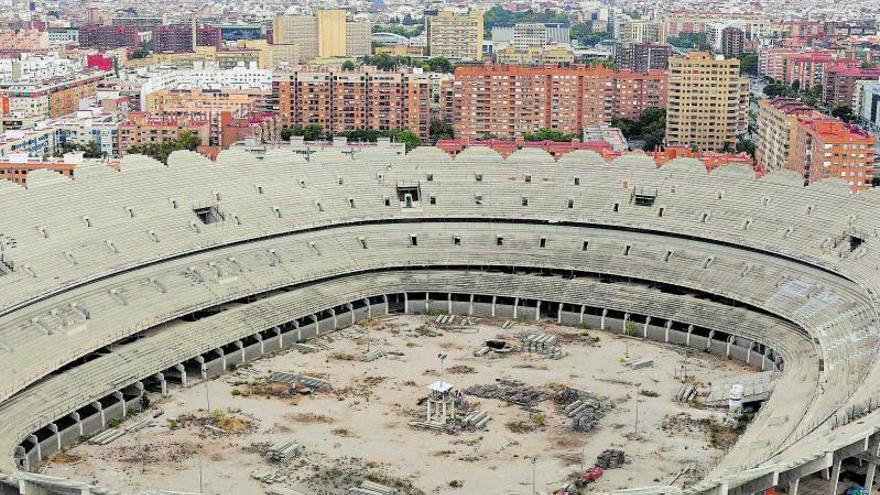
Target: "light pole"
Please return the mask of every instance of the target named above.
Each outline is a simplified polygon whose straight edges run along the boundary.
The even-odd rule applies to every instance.
[[[444,373],[444,361],[447,357],[447,354],[440,353],[439,355],[438,353],[438,357],[440,361],[440,376],[441,380],[442,380]]]
[[[532,495],[534,495],[537,493],[536,488],[536,457],[532,457],[531,459],[532,473]]]
[[[639,401],[640,387],[640,383],[636,383],[635,406],[635,415],[634,432],[637,437],[638,435],[639,410]]]
[[[208,415],[210,416],[211,412],[211,407],[209,391],[208,384],[209,380],[206,379],[204,383],[205,383],[205,388],[206,402]]]

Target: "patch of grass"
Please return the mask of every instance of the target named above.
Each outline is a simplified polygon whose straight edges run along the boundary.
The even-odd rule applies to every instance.
[[[329,359],[333,360],[344,361],[354,361],[357,359],[355,355],[351,353],[349,353],[338,351],[334,351],[329,354]]]
[[[448,368],[447,371],[452,374],[471,374],[476,373],[475,367],[468,365],[455,365]]]
[[[452,488],[462,488],[464,483],[460,480],[452,480],[448,482],[448,486]]]
[[[641,389],[640,391],[640,395],[647,397],[652,397],[652,398],[660,396],[658,395],[660,394],[656,392],[651,390]]]

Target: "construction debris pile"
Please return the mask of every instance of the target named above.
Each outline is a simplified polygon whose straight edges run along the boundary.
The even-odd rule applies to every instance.
[[[284,462],[299,455],[301,448],[299,444],[291,440],[287,440],[278,443],[269,448],[266,454],[268,459],[272,462],[281,463],[279,462]]]
[[[319,378],[302,375],[297,375],[289,373],[273,372],[269,379],[270,382],[277,383],[287,383],[301,393],[312,391],[326,391],[331,389],[332,387],[329,381]],[[308,390],[302,390],[303,387]]]
[[[570,426],[573,430],[587,432],[596,428],[600,420],[611,410],[615,407],[613,402],[609,398],[597,395],[587,391],[583,391],[567,387],[560,392],[559,401],[563,405],[563,411],[571,420]]]
[[[625,451],[617,449],[605,449],[597,458],[596,465],[604,469],[613,469],[621,467],[626,461]]]
[[[542,332],[532,332],[523,334],[521,338],[522,351],[540,354],[544,355],[552,359],[560,359],[566,355],[562,350],[557,336],[547,334]]]
[[[533,411],[538,404],[551,398],[551,393],[543,389],[527,385],[522,382],[516,380],[500,379],[496,379],[497,384],[483,385],[474,385],[464,390],[464,393],[470,395],[486,399],[495,399],[512,404],[517,405],[527,410]]]
[[[397,493],[395,489],[384,485],[367,480],[364,480],[359,487],[353,487],[349,489],[349,495],[393,495]]]
[[[696,384],[692,384],[684,383],[679,389],[674,398],[675,402],[692,403],[695,401],[699,394],[698,388]]]

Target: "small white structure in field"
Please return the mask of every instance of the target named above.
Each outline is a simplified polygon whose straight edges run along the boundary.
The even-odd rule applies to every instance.
[[[453,385],[442,381],[437,381],[429,385],[429,394],[427,400],[427,413],[426,424],[445,425],[449,419],[455,419],[455,395]]]

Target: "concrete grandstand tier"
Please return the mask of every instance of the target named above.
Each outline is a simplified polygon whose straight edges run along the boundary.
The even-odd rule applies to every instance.
[[[875,191],[853,194],[845,183],[827,179],[805,189],[786,172],[757,179],[748,167],[722,167],[709,174],[699,161],[678,159],[658,169],[646,157],[626,156],[608,164],[592,152],[574,151],[555,161],[543,151],[521,150],[505,160],[489,149],[467,148],[454,159],[436,149],[420,148],[405,156],[381,147],[350,154],[326,149],[305,155],[274,150],[258,156],[236,150],[222,152],[215,164],[194,153],[175,152],[167,166],[143,156],[126,156],[119,170],[88,168],[73,181],[37,173],[27,189],[0,186],[0,205],[7,219],[0,231],[0,471],[8,482],[57,489],[67,482],[30,475],[43,458],[137,407],[143,391],[212,376],[234,365],[378,313],[432,311],[555,320],[619,331],[634,322],[641,337],[692,347],[783,373],[773,395],[734,447],[701,483],[684,491],[752,493],[827,468],[838,472],[843,458],[877,451],[880,415],[873,412],[880,398],[877,311],[880,265],[877,247],[880,201]],[[639,493],[672,493],[677,487],[632,487]]]

